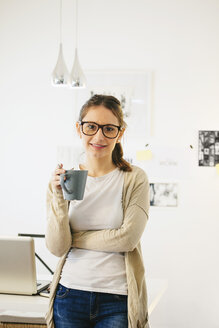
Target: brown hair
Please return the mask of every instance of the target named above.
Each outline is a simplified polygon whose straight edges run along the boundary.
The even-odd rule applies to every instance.
[[[82,121],[85,116],[88,112],[90,107],[95,106],[101,106],[101,105],[108,109],[112,111],[112,112],[117,118],[121,127],[124,128],[126,127],[126,124],[123,118],[123,114],[120,102],[118,99],[113,96],[109,95],[99,95],[95,94],[83,105],[80,111],[79,116],[79,121]],[[122,143],[116,143],[115,147],[112,153],[112,158],[113,162],[120,170],[129,172],[132,171],[131,165],[123,158],[123,150],[121,144]]]

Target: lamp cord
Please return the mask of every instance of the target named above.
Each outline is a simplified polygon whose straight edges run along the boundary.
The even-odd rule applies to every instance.
[[[77,49],[78,45],[78,0],[75,0],[75,8],[76,6],[75,11],[75,35],[76,33],[75,38],[75,46],[76,44],[75,48]]]
[[[60,43],[62,43],[62,0],[60,0]]]

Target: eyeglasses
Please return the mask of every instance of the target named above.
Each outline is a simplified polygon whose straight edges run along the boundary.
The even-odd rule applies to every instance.
[[[89,136],[95,135],[98,131],[101,128],[103,135],[108,138],[113,139],[117,137],[121,128],[122,127],[113,124],[109,124],[101,125],[94,122],[80,121],[79,124],[81,125],[82,129],[82,133]]]

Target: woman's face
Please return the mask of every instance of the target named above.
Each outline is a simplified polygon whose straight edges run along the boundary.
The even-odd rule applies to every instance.
[[[90,156],[98,158],[107,158],[111,159],[113,150],[116,144],[121,138],[125,130],[119,131],[118,136],[114,139],[110,139],[104,136],[101,127],[95,135],[91,136],[84,135],[82,132],[81,127],[77,121],[76,127],[78,133],[82,141],[85,149],[86,155],[90,157]],[[112,111],[101,105],[102,106],[94,106],[90,107],[87,113],[84,117],[82,121],[89,121],[97,123],[101,125],[109,124],[113,124],[119,126],[119,122],[116,116],[112,112]]]

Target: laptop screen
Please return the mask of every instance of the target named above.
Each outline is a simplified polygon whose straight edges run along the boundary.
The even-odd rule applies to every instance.
[[[33,238],[29,237],[12,237],[0,236],[0,293],[25,294],[29,295],[37,293],[36,271],[34,242]]]

